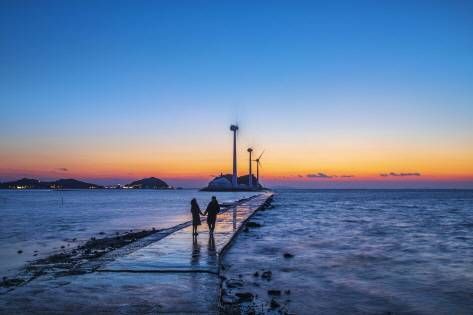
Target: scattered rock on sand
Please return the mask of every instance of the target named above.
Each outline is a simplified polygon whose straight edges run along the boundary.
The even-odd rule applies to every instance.
[[[246,223],[246,226],[249,227],[253,228],[260,227],[261,227],[261,224],[251,221],[250,221]]]
[[[270,307],[274,309],[275,308],[281,307],[280,306],[280,305],[276,300],[272,299],[271,298]]]
[[[268,270],[269,271],[265,271],[263,272],[261,277],[264,279],[269,280],[267,281],[271,280],[272,276],[272,272]]]
[[[25,280],[18,278],[14,278],[10,279],[6,277],[3,277],[3,281],[0,284],[1,287],[11,287],[21,285]]]
[[[253,300],[253,294],[249,292],[239,292],[235,294],[239,299],[240,302],[248,302]]]
[[[225,283],[228,288],[239,288],[243,287],[243,282],[242,280],[234,279],[230,279],[225,282]]]

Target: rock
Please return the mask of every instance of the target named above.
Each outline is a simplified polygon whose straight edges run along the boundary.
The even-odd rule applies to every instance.
[[[290,295],[291,294],[291,290],[285,290],[285,294]]]
[[[17,286],[23,284],[25,280],[17,278],[7,279],[9,278],[4,277],[4,279],[0,284],[0,286],[5,287],[10,287]]]
[[[272,309],[280,307],[280,305],[276,300],[272,299],[271,298],[270,306]]]
[[[260,227],[261,227],[261,224],[251,221],[250,221],[246,223],[246,226],[249,227],[253,228]]]
[[[259,277],[259,272],[257,271],[252,275],[255,277]]]
[[[246,226],[243,231],[246,232],[250,231],[249,230],[248,226],[247,228]]]
[[[234,279],[230,279],[225,282],[225,283],[228,288],[239,288],[243,287],[243,282],[242,280]]]
[[[276,296],[280,296],[281,295],[281,291],[279,290],[271,289],[267,291],[268,293],[268,295]]]
[[[235,294],[239,299],[240,302],[248,302],[253,300],[253,294],[249,292],[239,292]]]
[[[106,234],[102,231],[97,234],[101,235],[105,235]]]
[[[295,256],[292,254],[288,253],[284,253],[283,257],[284,255],[284,258],[292,258]]]
[[[264,279],[269,280],[267,281],[271,280],[272,276],[272,272],[270,271],[265,271],[263,272],[261,277]]]
[[[238,302],[237,298],[236,298],[233,296],[227,295],[223,295],[221,298],[222,304],[234,304]]]
[[[18,250],[17,252],[18,254],[22,254],[24,252],[22,250]]]

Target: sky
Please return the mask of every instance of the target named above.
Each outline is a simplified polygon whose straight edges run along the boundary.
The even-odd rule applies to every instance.
[[[271,187],[321,188],[473,188],[473,2],[469,1],[70,1],[1,0],[0,5],[0,182],[28,176],[41,179],[76,178],[106,184],[123,183],[149,176],[159,177],[176,186],[201,187],[217,174],[231,172],[232,140],[229,124],[238,122],[238,174],[248,173],[248,147],[253,147],[257,156],[265,149],[262,159],[261,182]]]

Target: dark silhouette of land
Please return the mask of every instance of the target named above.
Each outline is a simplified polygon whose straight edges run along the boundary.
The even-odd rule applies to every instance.
[[[10,182],[0,183],[0,189],[101,189],[105,187],[98,185],[81,181],[74,179],[61,179],[54,181],[42,181],[35,179],[24,178],[19,180]]]
[[[261,191],[266,189],[259,183],[258,178],[251,174],[252,178],[253,187],[249,187],[248,182],[249,184],[249,175],[242,175],[237,178],[237,183],[238,187],[233,187],[232,182],[232,174],[222,174],[216,177],[212,180],[211,180],[207,186],[201,189],[203,191]]]
[[[41,181],[37,179],[24,178],[19,180],[1,183],[0,184],[0,189],[104,189],[104,186],[72,179],[61,179],[54,181]],[[154,177],[150,177],[135,181],[124,186],[125,188],[140,189],[172,189],[172,187],[162,180]]]
[[[126,185],[124,186],[128,188],[139,189],[171,189],[171,187],[167,183],[160,179],[153,177],[148,177],[150,178],[146,178],[139,180],[135,181]]]

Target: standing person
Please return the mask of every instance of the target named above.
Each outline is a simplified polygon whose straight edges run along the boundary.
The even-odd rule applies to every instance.
[[[215,228],[216,217],[220,210],[220,207],[218,202],[215,196],[212,196],[212,199],[208,205],[203,215],[207,215],[207,222],[209,229],[209,233],[212,234]]]
[[[191,201],[191,207],[192,219],[193,231],[193,235],[196,236],[198,235],[197,230],[198,225],[201,225],[200,215],[203,215],[197,202],[195,198],[194,197]]]

